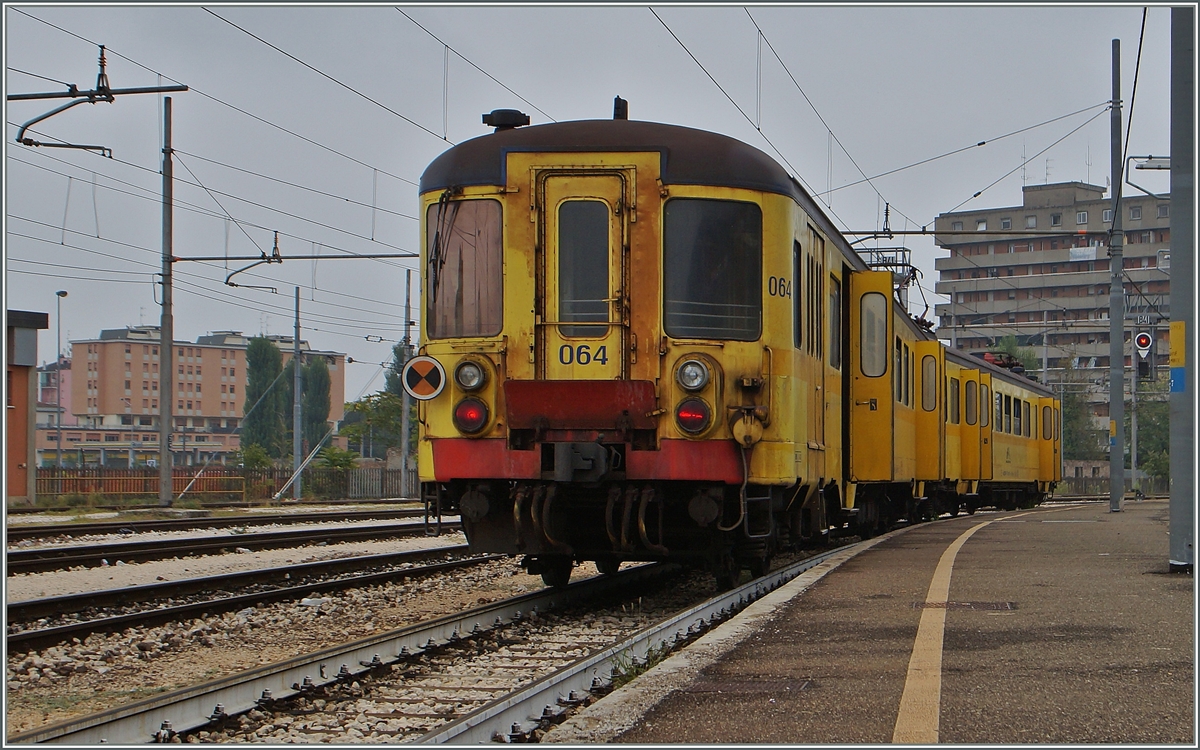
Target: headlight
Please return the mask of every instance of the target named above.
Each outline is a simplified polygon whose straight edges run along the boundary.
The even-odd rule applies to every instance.
[[[708,428],[711,418],[711,411],[707,404],[698,398],[686,398],[678,405],[676,413],[677,421],[681,429],[690,434],[696,435],[703,432]]]
[[[484,428],[488,421],[488,410],[486,404],[476,398],[467,398],[460,402],[455,408],[453,415],[453,420],[459,431],[465,434],[475,434]]]
[[[483,368],[478,364],[470,360],[462,362],[458,365],[455,371],[455,379],[460,388],[467,391],[475,390],[484,384],[485,378],[485,374]]]
[[[710,378],[709,369],[702,361],[692,359],[684,362],[677,371],[677,380],[684,389],[691,391],[697,391],[703,389],[707,384]]]

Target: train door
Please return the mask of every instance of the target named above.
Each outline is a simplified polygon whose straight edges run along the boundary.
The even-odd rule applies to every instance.
[[[1039,455],[1039,467],[1038,478],[1040,482],[1054,482],[1059,459],[1055,435],[1056,420],[1054,414],[1054,398],[1038,398],[1039,419],[1034,422],[1038,432],[1033,436],[1038,439]]]
[[[538,270],[537,319],[538,377],[544,380],[628,378],[626,337],[629,314],[625,266],[627,229],[625,207],[631,204],[632,170],[545,170],[538,174],[541,255]]]
[[[986,372],[979,372],[979,418],[980,422],[979,441],[981,451],[979,477],[983,481],[991,480],[993,468],[993,448],[992,444],[993,416],[993,399],[991,374]]]
[[[850,393],[850,473],[852,481],[890,481],[892,477],[893,391],[889,368],[893,330],[892,273],[885,271],[866,271],[851,273],[851,356],[849,366],[852,373]]]
[[[944,425],[942,412],[943,396],[944,359],[945,351],[938,340],[915,342],[915,354],[917,359],[916,448],[916,476],[919,481],[939,482],[944,476]]]
[[[980,435],[980,427],[979,370],[964,369],[962,373],[962,398],[963,422],[960,428],[960,435],[962,442],[962,471],[961,478],[965,480],[979,480],[982,446]],[[991,408],[988,403],[984,408]]]

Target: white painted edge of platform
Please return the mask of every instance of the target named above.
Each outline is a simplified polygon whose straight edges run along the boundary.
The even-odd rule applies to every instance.
[[[777,614],[779,607],[795,598],[845,562],[875,546],[915,527],[907,526],[849,547],[748,606],[735,616],[627,684],[584,709],[551,730],[540,741],[545,743],[594,744],[611,742],[620,734],[630,729],[671,692],[684,689],[694,681],[701,671],[727,654]]]

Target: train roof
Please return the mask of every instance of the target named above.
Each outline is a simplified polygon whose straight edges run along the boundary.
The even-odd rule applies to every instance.
[[[732,137],[689,127],[644,121],[614,119],[610,120],[582,120],[505,129],[460,143],[441,154],[427,167],[420,179],[419,192],[475,185],[502,185],[506,183],[507,154],[511,152],[595,152],[600,151],[659,152],[661,161],[660,178],[665,185],[712,185],[749,189],[789,196],[799,203],[857,269],[865,269],[865,265],[807,191],[774,159],[760,150]]]
[[[420,181],[421,192],[456,186],[504,184],[508,152],[552,151],[567,152],[578,151],[660,152],[663,184],[700,184],[739,187],[790,195],[794,192],[791,176],[765,153],[732,137],[683,126],[632,120],[582,120],[506,129],[469,140],[451,148],[435,159],[424,172]]]
[[[1032,380],[1025,376],[997,366],[980,358],[959,350],[946,347],[946,358],[964,367],[989,372],[992,376],[1011,384],[1026,388],[1044,397],[1051,397],[1055,395],[1048,387],[1036,380]]]

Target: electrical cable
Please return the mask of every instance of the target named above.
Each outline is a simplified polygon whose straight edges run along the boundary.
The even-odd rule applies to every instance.
[[[175,197],[175,207],[213,218],[230,219],[249,227],[269,232],[278,231],[281,236],[299,240],[308,243],[317,243],[326,248],[351,255],[356,252],[310,238],[292,234],[281,230],[274,230],[244,219],[236,219]],[[43,152],[33,152],[43,157],[93,174],[97,174],[119,184],[126,185],[151,195],[141,195],[118,189],[108,185],[98,186],[118,193],[153,202],[161,202],[161,197],[157,190],[145,187],[102,173],[93,172],[73,163],[49,155]],[[414,259],[420,257],[418,253],[377,240],[372,240],[362,235],[318,222],[236,196],[218,191],[212,191],[218,194],[238,200],[288,217],[295,218],[347,235],[402,252],[411,252]],[[65,177],[72,178],[71,175],[21,159],[9,156],[13,161]],[[401,268],[410,268],[402,263],[385,259],[369,259],[383,264]],[[177,182],[198,187],[202,186],[176,178]],[[146,168],[131,165],[141,169]]]
[[[229,108],[256,121],[281,131],[319,148],[334,154],[354,163],[414,186],[418,186],[417,182],[372,165],[291,130],[200,90],[193,86],[189,86],[189,93],[193,93]],[[86,43],[92,46],[99,46],[99,43],[15,7],[9,7],[8,9],[32,19]],[[182,83],[106,46],[106,53],[124,60],[142,69],[160,76],[174,84]]]
[[[418,217],[406,214],[345,197],[256,172],[213,159],[200,156],[174,147],[173,154],[181,154],[202,161],[281,184],[363,207],[404,218],[418,220]],[[147,169],[139,166],[140,169]]]
[[[768,136],[757,127],[752,119],[737,103],[666,23],[652,7],[647,7],[660,23],[713,83],[764,140],[793,173],[795,179],[812,195],[816,195],[816,191],[804,181],[799,172],[773,143]],[[845,229],[849,229],[848,223],[842,220],[826,202],[826,209]]]
[[[1045,153],[1088,125],[1094,120],[1103,115],[1106,110],[1101,110],[1083,123],[1044,148],[1032,157],[1034,159]],[[1020,169],[1024,166],[1024,162],[1016,167],[1015,167],[987,186],[974,194],[970,197],[943,214],[949,214],[954,212],[970,201],[981,196],[985,192]]]
[[[52,78],[15,68],[11,66],[6,66],[9,71],[39,79],[59,84],[69,88],[73,86],[72,84]]]
[[[344,317],[318,313],[310,313],[310,317],[334,325],[339,325],[366,330],[384,329],[389,330],[400,330],[400,328],[393,328],[379,325],[378,321]],[[97,251],[62,242],[14,232],[9,230],[8,235],[64,247],[72,249],[104,256],[154,269],[158,268],[157,264],[122,258]],[[214,280],[193,274],[182,272],[174,272],[179,284],[188,284],[202,288],[198,285],[183,280],[184,277],[219,283]],[[104,238],[98,238],[104,241],[158,255],[157,251],[118,241]],[[277,312],[290,313],[292,309],[263,303],[263,306]],[[221,289],[215,291],[233,300],[240,300],[245,298]],[[355,308],[322,301],[315,301],[319,304],[361,311],[361,308]],[[49,227],[52,225],[16,216],[9,217]],[[403,316],[391,313],[379,313],[379,315],[391,318],[399,318]],[[368,325],[361,326],[349,325],[353,323],[363,323]],[[83,234],[72,230],[65,230],[73,234]],[[129,273],[115,270],[113,272]],[[338,321],[347,321],[342,324]]]
[[[139,261],[49,239],[17,233],[9,230],[8,235],[65,247],[123,262],[127,262],[145,266],[154,269],[160,268],[159,264]],[[399,308],[405,307],[402,303],[394,303],[326,289],[330,293],[344,298]],[[102,241],[159,256],[159,251],[123,242],[111,238],[95,237]],[[22,221],[58,230],[58,226],[13,214],[7,214],[9,219]],[[360,307],[340,304],[322,300],[311,300],[317,304],[360,312],[365,311]],[[207,281],[213,281],[202,276],[181,271],[176,271],[175,276],[195,278]],[[379,312],[376,314],[390,318],[401,318],[401,314],[395,313]],[[94,236],[75,230],[66,229],[65,232],[91,238]],[[252,273],[251,276],[268,281],[274,280],[268,277]],[[203,262],[198,265],[206,267],[219,268],[214,264]]]
[[[301,65],[379,107],[438,139],[454,145],[455,143],[420,124],[408,117],[376,100],[291,54],[242,27],[223,17],[208,8],[202,7],[201,9],[220,20],[289,58]]]
[[[971,145],[955,149],[951,151],[874,175],[867,179],[859,180],[834,188],[827,192],[833,192],[852,187],[867,181],[890,175],[955,155],[975,148],[994,143],[1001,140],[1051,124],[1058,121],[1081,114],[1098,107],[1110,108],[1110,102],[1106,101],[1029,126],[998,136],[983,140]]]
[[[465,62],[473,67],[491,80],[553,122],[559,121],[500,81],[478,65],[463,55],[438,37],[400,8],[396,7],[395,9],[415,25]]]

